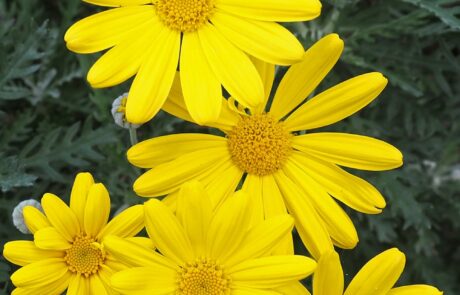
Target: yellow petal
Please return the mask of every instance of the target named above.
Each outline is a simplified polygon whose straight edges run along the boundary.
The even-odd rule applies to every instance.
[[[383,90],[387,84],[388,80],[380,73],[368,73],[353,78],[339,84],[315,96],[300,107],[285,120],[285,127],[290,131],[306,130],[326,126],[339,121],[355,113],[373,101]]]
[[[248,174],[244,180],[242,190],[246,192],[250,199],[250,206],[253,208],[252,213],[252,218],[248,225],[249,228],[255,226],[264,220],[263,194],[262,177],[258,176],[259,175]]]
[[[172,161],[160,165],[148,171],[138,178],[134,184],[134,191],[141,196],[161,196],[176,191],[180,185],[189,180],[198,180],[210,173],[212,168],[219,167],[219,164],[230,157],[227,147],[209,148],[204,148],[201,150],[186,154]]]
[[[22,267],[11,275],[11,279],[14,285],[18,287],[37,288],[50,284],[62,277],[67,273],[67,266],[62,258],[51,258],[32,263]]]
[[[103,184],[99,183],[92,186],[89,191],[88,197],[85,209],[84,224],[85,232],[89,235],[93,237],[97,236],[101,230],[105,227],[109,218],[110,210],[110,199],[109,194],[107,190]]]
[[[279,287],[293,281],[302,279],[313,273],[316,267],[316,264],[314,260],[304,256],[292,255],[287,255],[285,256],[271,256],[245,261],[228,269],[228,271],[232,278],[232,284],[239,287],[260,288],[266,289]]]
[[[126,117],[129,122],[137,124],[145,123],[155,116],[162,106],[168,95],[174,78],[179,57],[180,45],[180,33],[164,27],[158,34],[151,47],[146,54],[146,58],[143,62],[131,86],[126,107]]]
[[[149,49],[151,44],[146,40],[155,40],[157,34],[163,26],[157,17],[153,17],[132,32],[132,36],[126,38],[102,55],[94,64],[90,69],[87,75],[87,79],[93,88],[100,88],[113,86],[122,83],[136,74],[145,58],[145,56]]]
[[[251,58],[252,61],[261,77],[264,87],[264,91],[265,95],[264,99],[264,103],[260,104],[257,108],[253,110],[255,114],[256,113],[261,113],[265,112],[267,103],[270,96],[275,76],[275,67],[274,65],[255,58]]]
[[[220,115],[222,103],[222,91],[220,83],[211,69],[201,46],[197,32],[184,33],[182,42],[180,62],[180,68],[181,84],[186,106],[191,116],[195,122],[201,125],[205,125],[210,122],[216,121]]]
[[[167,206],[155,199],[153,199],[145,203],[145,222],[147,231],[154,244],[164,256],[168,257],[179,265],[181,265],[194,259],[194,252],[191,243],[182,226]]]
[[[152,240],[150,238],[144,237],[128,237],[123,239],[133,242],[137,244],[146,248],[154,250],[155,248],[155,247]]]
[[[261,184],[263,208],[264,214],[264,218],[267,219],[281,215],[287,214],[286,206],[281,193],[275,180],[272,175],[268,175],[261,178]],[[285,255],[294,253],[294,249],[292,235],[286,235],[278,245],[272,249],[272,255]]]
[[[170,269],[158,267],[138,267],[119,272],[112,276],[111,282],[114,289],[124,294],[176,294],[178,285],[177,280],[177,273]]]
[[[294,159],[289,159],[285,164],[283,170],[290,179],[300,188],[303,193],[301,197],[308,198],[316,211],[325,225],[332,239],[342,248],[351,249],[355,247],[358,242],[358,237],[357,232],[350,218],[345,212],[321,186],[308,175]]]
[[[205,247],[207,234],[213,211],[212,204],[208,194],[207,194],[202,183],[195,181],[184,183],[179,191],[178,197],[176,214],[186,233],[189,239],[197,257],[202,257],[205,253]]]
[[[330,252],[323,255],[318,262],[318,264],[313,277],[313,289],[314,295],[342,295],[344,287],[344,280],[342,267],[340,261],[338,254],[334,251],[335,252]]]
[[[295,64],[290,67],[282,79],[275,94],[274,101],[269,112],[278,119],[283,118],[305,100],[319,84],[337,62],[344,48],[344,44],[337,34],[331,34],[324,37],[307,50],[304,55],[301,62]]]
[[[250,205],[249,195],[240,191],[227,199],[217,210],[210,224],[206,242],[207,250],[206,248],[207,257],[221,261],[225,263],[228,258],[231,257],[234,251],[238,251],[240,244],[243,240],[251,219],[251,212],[253,208]]]
[[[300,61],[304,53],[304,48],[293,34],[288,30],[279,24],[272,22],[266,22],[242,18],[225,12],[216,11],[211,20],[213,24],[218,30],[238,47],[249,54],[257,58],[273,64],[285,65],[289,65]]]
[[[321,3],[317,0],[286,0],[282,1],[272,0],[253,0],[249,1],[243,0],[222,0],[215,4],[220,9],[224,10],[236,15],[260,20],[285,22],[311,20],[319,16],[321,11]]]
[[[70,282],[66,295],[85,295],[90,294],[89,285],[89,279],[79,274],[78,275],[74,275]]]
[[[106,295],[108,295],[109,294],[106,289],[104,285],[100,279],[97,275],[93,275],[89,277],[89,294]]]
[[[395,288],[390,290],[386,295],[442,295],[443,293],[436,288],[432,286],[424,285],[408,285],[410,286],[406,286]]]
[[[32,206],[26,206],[23,210],[24,221],[31,233],[34,233],[39,230],[43,228],[51,226],[47,218],[41,211],[36,208]]]
[[[163,106],[163,110],[177,117],[187,121],[195,123],[186,107],[183,95],[182,90],[179,72],[177,72],[169,95]],[[230,130],[232,126],[236,125],[240,117],[238,113],[236,113],[228,107],[227,100],[222,97],[221,110],[220,115],[215,122],[207,122],[207,126],[218,128],[224,130]]]
[[[225,147],[227,144],[225,137],[206,134],[194,133],[183,133],[181,134],[176,134],[161,136],[140,142],[129,149],[127,153],[127,157],[130,163],[138,167],[145,168],[152,168],[160,164],[171,161],[185,154],[203,149],[204,148]]]
[[[52,226],[66,239],[69,241],[73,241],[73,239],[76,235],[80,233],[80,225],[76,216],[74,212],[58,197],[50,193],[46,193],[43,197],[41,201],[42,206],[47,217]]]
[[[292,140],[293,147],[304,152],[315,156],[329,162],[332,162],[339,165],[358,169],[375,171],[386,170],[396,168],[402,166],[402,154],[397,148],[383,141],[369,137],[351,134],[341,133],[331,133],[325,132],[323,133],[315,133],[298,136],[295,136]]]
[[[144,227],[144,210],[142,205],[134,205],[124,210],[113,218],[98,234],[97,239],[101,240],[108,235],[112,235],[124,238],[133,236],[140,232]]]
[[[232,289],[232,295],[279,295],[280,293],[276,291],[272,290],[267,290],[257,289],[245,287],[239,287]]]
[[[48,294],[62,294],[66,290],[69,285],[70,280],[72,277],[72,272],[66,272],[62,277],[58,277],[48,284],[34,288],[16,288],[10,295],[27,295]]]
[[[78,53],[88,53],[97,52],[111,47],[117,44],[132,33],[137,27],[148,21],[155,16],[155,12],[153,6],[138,6],[117,8],[104,11],[83,19],[77,22],[68,29],[64,37],[68,49]]]
[[[255,67],[249,58],[244,52],[237,48],[231,43],[211,24],[206,24],[198,32],[201,45],[210,66],[214,73],[225,88],[238,102],[247,107],[255,107],[263,102],[264,94],[262,81]]]
[[[12,241],[5,244],[3,250],[3,256],[9,261],[17,265],[23,266],[31,263],[50,258],[62,258],[65,254],[61,251],[43,250],[36,247],[33,241]]]
[[[151,0],[82,0],[85,2],[101,6],[113,7],[124,6],[131,6],[144,4],[148,4],[152,2]]]
[[[405,255],[397,249],[393,248],[382,253],[376,256],[366,263],[350,283],[344,294],[345,295],[367,295],[371,294],[376,295],[385,295],[392,288],[400,276],[404,268],[405,262]]]
[[[293,227],[293,220],[289,215],[285,214],[270,218],[260,223],[248,231],[239,247],[239,250],[235,252],[232,256],[228,258],[225,264],[225,267],[231,267],[246,260],[257,258],[271,254],[273,248],[277,246],[285,237],[290,235]]]
[[[70,249],[71,245],[55,228],[51,227],[46,227],[48,228],[43,228],[37,231],[34,235],[34,241],[36,246],[42,249],[55,250],[61,250]]]
[[[284,197],[289,212],[295,221],[295,226],[304,244],[309,252],[317,259],[324,253],[331,251],[333,248],[332,242],[325,226],[308,199],[304,196],[297,186],[287,177],[283,171],[278,171],[274,176],[280,190]]]
[[[348,206],[360,212],[371,214],[379,214],[385,206],[385,201],[379,191],[369,183],[347,172],[335,165],[321,160],[304,153],[295,152],[290,156],[301,168],[325,189],[328,193]]]
[[[90,173],[79,173],[75,178],[71,193],[70,200],[70,207],[77,217],[80,224],[83,224],[84,220],[84,212],[88,195],[89,189],[94,183],[94,179]]]
[[[157,253],[152,249],[147,248],[140,244],[136,242],[125,239],[120,238],[113,236],[108,236],[104,241],[104,245],[107,250],[109,254],[116,258],[116,260],[126,265],[135,267],[140,266],[149,266],[156,267],[158,266],[176,269],[178,267],[163,256]]]
[[[299,282],[294,282],[296,283],[291,283],[282,287],[276,288],[276,291],[280,292],[281,294],[288,295],[311,295],[309,291]]]

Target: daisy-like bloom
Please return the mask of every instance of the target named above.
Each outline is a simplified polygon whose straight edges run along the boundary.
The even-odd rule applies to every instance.
[[[342,133],[320,132],[302,134],[297,131],[314,129],[332,124],[353,114],[374,100],[388,83],[380,73],[369,73],[350,79],[315,96],[302,104],[337,61],[343,49],[343,43],[336,34],[332,34],[323,38],[305,53],[303,61],[290,67],[280,84],[269,110],[265,105],[250,109],[244,109],[235,105],[232,97],[225,103],[220,117],[213,126],[223,131],[225,136],[202,134],[178,134],[149,139],[134,146],[127,152],[128,160],[136,166],[151,169],[138,178],[134,184],[134,190],[139,196],[154,197],[176,192],[183,181],[194,179],[202,181],[206,187],[212,191],[214,205],[218,206],[244,179],[243,189],[249,191],[252,198],[256,199],[257,217],[264,218],[286,213],[286,207],[295,220],[295,225],[304,243],[314,257],[319,258],[322,252],[331,250],[333,243],[342,248],[353,248],[359,240],[351,220],[335,199],[358,211],[370,214],[380,213],[386,202],[377,189],[367,182],[345,171],[340,166],[366,170],[387,170],[402,166],[402,155],[399,150],[387,143],[370,137]],[[192,121],[187,112],[179,85],[179,76],[176,80],[169,100],[165,105],[165,110],[181,118]],[[267,102],[274,77],[274,66],[259,61],[258,67],[265,84]],[[286,252],[293,247],[288,239],[285,245]],[[174,204],[174,194],[167,200]]]
[[[106,237],[105,247],[119,260],[133,267],[117,273],[111,279],[113,288],[123,294],[153,294],[205,295],[293,294],[288,291],[301,289],[298,280],[310,275],[316,267],[316,262],[308,257],[295,255],[287,255],[269,256],[273,248],[286,235],[290,235],[293,225],[293,219],[286,214],[265,220],[251,226],[252,211],[251,200],[246,193],[237,193],[227,199],[219,209],[213,212],[210,198],[201,183],[192,181],[183,185],[178,195],[178,207],[175,216],[169,207],[159,200],[154,199],[145,203],[145,223],[147,231],[158,252],[117,237]],[[305,291],[297,294],[309,294]]]
[[[275,22],[289,22],[310,20],[320,15],[321,3],[316,0],[123,0],[84,0],[100,6],[116,7],[81,20],[72,26],[65,35],[65,40],[69,49],[78,53],[91,53],[109,49],[94,65],[89,72],[87,78],[92,86],[98,88],[116,85],[136,75],[130,90],[126,111],[127,121],[138,124],[148,121],[160,110],[166,99],[171,88],[177,67],[180,67],[186,107],[196,122],[204,123],[216,120],[220,114],[222,86],[244,106],[253,107],[262,102],[264,94],[262,82],[248,55],[276,64],[286,65],[301,61],[304,49],[298,41],[287,29]]]
[[[70,200],[70,208],[58,197],[49,193],[45,194],[41,201],[44,213],[34,207],[30,206],[24,208],[24,216],[27,227],[34,235],[34,241],[19,240],[6,243],[3,252],[4,257],[12,263],[22,266],[19,270],[12,274],[11,279],[16,288],[12,294],[17,295],[41,294],[54,295],[62,294],[67,288],[68,295],[81,294],[115,294],[109,286],[109,279],[113,273],[126,267],[103,248],[103,240],[108,234],[129,239],[146,247],[151,246],[151,242],[147,238],[133,238],[144,226],[142,205],[136,205],[125,210],[108,222],[110,210],[110,199],[107,191],[103,184],[94,182],[90,173],[79,173],[76,178],[72,190]]]
[[[344,293],[344,281],[343,272],[339,257],[336,252],[331,252],[324,254],[318,262],[318,265],[313,277],[313,295],[439,295],[444,294],[436,288],[428,285],[412,285],[393,288],[403,271],[405,264],[405,255],[397,249],[393,248],[383,252],[373,258],[363,266],[363,267],[353,279],[347,288]]]

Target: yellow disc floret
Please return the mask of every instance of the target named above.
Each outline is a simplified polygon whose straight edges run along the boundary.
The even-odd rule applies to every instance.
[[[190,263],[187,263],[179,274],[179,294],[184,295],[220,295],[229,294],[230,288],[230,282],[221,267],[212,261],[202,258],[204,259],[198,259]]]
[[[228,145],[233,161],[239,168],[248,173],[263,176],[271,174],[280,169],[291,151],[290,139],[292,135],[283,127],[283,123],[278,121],[269,114],[258,114],[250,116],[244,116],[228,134]]]
[[[78,273],[87,277],[98,272],[98,271],[104,262],[105,258],[103,251],[99,248],[93,245],[95,241],[90,237],[83,235],[79,235],[73,240],[72,247],[66,250],[66,254],[64,258],[67,264],[68,264],[69,270],[75,273]]]
[[[158,0],[155,4],[156,11],[160,19],[165,25],[174,30],[184,32],[190,32],[195,31],[200,27],[205,24],[212,15],[214,7],[213,0]]]

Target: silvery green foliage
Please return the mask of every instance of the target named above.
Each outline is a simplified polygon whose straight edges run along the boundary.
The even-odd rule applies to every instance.
[[[323,130],[349,132],[373,136],[387,141],[402,149],[406,164],[400,169],[388,172],[355,172],[379,187],[389,204],[382,215],[369,216],[348,210],[358,228],[360,243],[354,251],[341,251],[347,281],[368,260],[385,249],[396,246],[406,253],[408,261],[401,283],[431,283],[444,290],[446,295],[455,295],[460,288],[458,277],[460,270],[460,184],[458,178],[460,158],[460,36],[459,2],[454,0],[324,0],[322,17],[312,22],[287,24],[288,28],[295,32],[306,48],[321,37],[337,31],[347,46],[341,59],[316,92],[354,76],[371,71],[380,71],[389,78],[390,84],[380,97],[368,107],[346,120]],[[21,200],[41,197],[44,192],[52,192],[68,200],[72,179],[78,171],[89,171],[109,189],[114,207],[143,202],[130,189],[140,171],[127,163],[125,153],[129,145],[128,131],[115,125],[110,111],[113,99],[126,91],[131,80],[123,85],[107,89],[93,90],[86,84],[85,75],[97,56],[71,54],[65,47],[62,34],[75,21],[100,9],[79,0],[54,1],[50,0],[0,0],[0,159],[0,232],[1,244],[8,240],[29,238],[16,230],[10,217],[14,208]],[[158,117],[137,129],[140,139],[166,134],[184,132],[215,132],[160,113]],[[0,261],[0,293],[10,294],[12,287],[8,279],[12,270],[10,264]],[[279,68],[276,85],[285,69]]]

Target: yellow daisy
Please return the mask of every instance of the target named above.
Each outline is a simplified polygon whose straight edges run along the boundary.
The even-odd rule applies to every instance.
[[[344,281],[343,272],[338,254],[335,252],[328,253],[322,256],[318,263],[313,279],[313,295],[410,295],[440,295],[444,293],[434,287],[426,285],[414,285],[392,288],[402,273],[405,265],[405,255],[397,249],[395,248],[383,252],[373,258],[368,262],[364,266],[353,279],[344,293]]]
[[[273,289],[280,288],[285,289],[288,284],[290,289],[298,287],[298,280],[310,275],[316,267],[316,262],[308,257],[295,255],[268,256],[272,249],[285,235],[290,235],[294,221],[287,214],[268,219],[250,227],[252,208],[249,204],[250,198],[244,193],[238,193],[228,198],[220,208],[213,213],[210,197],[199,182],[190,182],[185,184],[179,192],[176,216],[164,203],[154,199],[145,203],[145,223],[148,234],[160,253],[120,238],[110,236],[106,238],[105,245],[117,259],[133,267],[117,273],[111,279],[113,288],[124,294],[164,294],[197,295],[202,294],[213,295],[236,294],[240,295],[259,294],[284,294]]]
[[[42,294],[53,295],[62,294],[67,288],[67,294],[71,295],[78,294],[115,294],[109,286],[110,275],[126,267],[103,248],[103,241],[108,234],[130,239],[135,243],[147,246],[152,244],[147,238],[133,238],[144,226],[142,205],[136,205],[125,210],[108,222],[110,210],[110,196],[102,183],[95,183],[90,173],[79,173],[76,178],[72,190],[70,200],[70,208],[58,197],[49,193],[44,195],[41,202],[45,214],[34,207],[30,206],[24,208],[25,223],[34,235],[34,241],[19,240],[6,243],[3,252],[4,257],[11,262],[23,266],[11,276],[12,283],[17,287],[12,294],[16,295],[31,294]]]
[[[265,105],[256,108],[246,109],[235,105],[232,97],[224,104],[221,115],[213,126],[223,131],[225,136],[202,134],[176,134],[149,139],[134,146],[127,153],[128,160],[134,165],[144,168],[152,168],[137,179],[133,187],[139,196],[153,197],[174,193],[184,181],[194,179],[202,181],[212,192],[213,202],[216,207],[243,181],[243,189],[248,190],[256,202],[258,219],[286,213],[286,207],[295,220],[295,225],[306,247],[318,259],[323,252],[331,250],[333,243],[342,248],[353,248],[359,240],[351,220],[335,199],[360,212],[371,214],[380,213],[385,206],[385,200],[374,186],[340,168],[342,166],[365,170],[387,170],[402,166],[402,155],[400,151],[388,143],[369,137],[351,134],[326,132],[302,133],[297,131],[317,128],[332,124],[353,114],[374,100],[388,83],[380,73],[370,73],[355,77],[316,95],[302,104],[337,61],[343,49],[343,43],[336,34],[331,34],[322,39],[306,52],[303,61],[290,67],[280,84],[269,110]],[[193,121],[186,111],[178,76],[171,95],[164,107],[166,111],[184,119]],[[264,80],[267,102],[274,77],[274,66],[258,61],[258,68]],[[288,239],[285,245],[286,252],[293,248]],[[174,203],[174,194],[167,201]]]
[[[303,47],[291,33],[277,22],[289,22],[310,20],[320,15],[321,5],[319,0],[119,0],[86,0],[86,2],[102,6],[117,7],[86,18],[73,25],[65,34],[65,40],[69,49],[78,53],[91,53],[109,49],[90,69],[87,78],[92,86],[98,88],[116,85],[136,75],[130,90],[126,111],[127,120],[132,123],[143,123],[149,120],[160,110],[168,95],[178,66],[180,67],[186,107],[196,122],[204,123],[218,119],[221,108],[221,85],[242,104],[248,107],[254,107],[262,101],[264,96],[262,83],[248,55],[276,64],[287,65],[300,61],[303,53]]]

